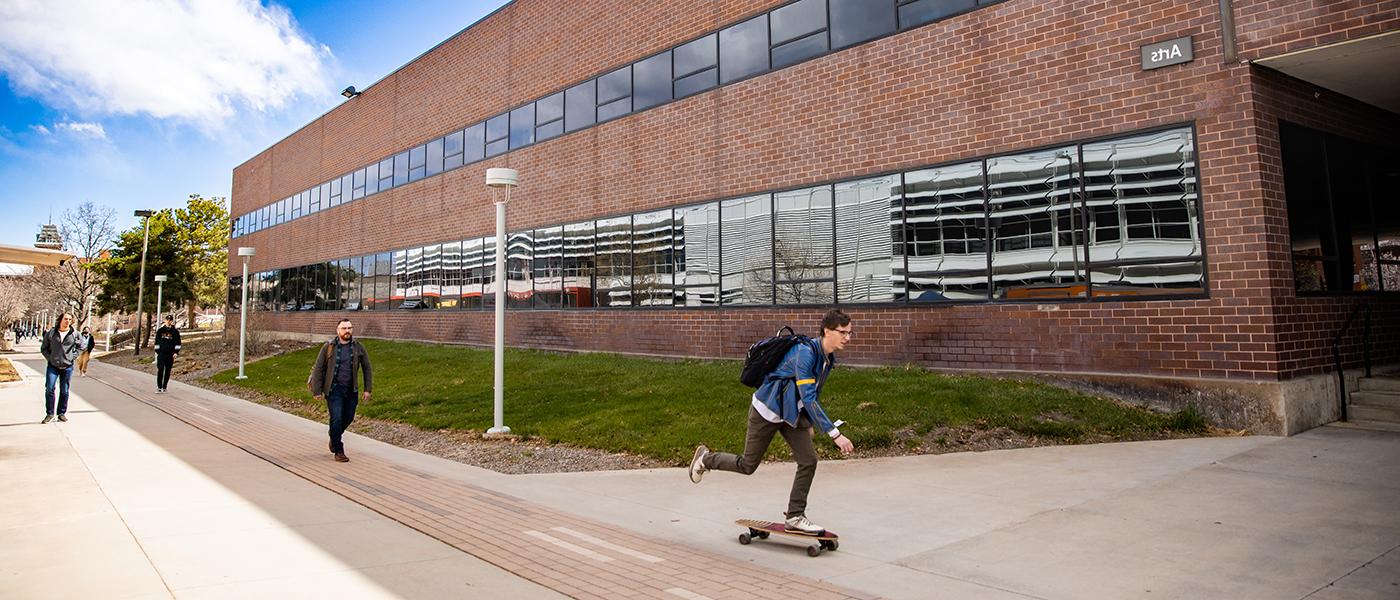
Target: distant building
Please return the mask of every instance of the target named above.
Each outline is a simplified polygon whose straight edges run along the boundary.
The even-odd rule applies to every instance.
[[[33,245],[37,248],[55,250],[62,250],[62,237],[56,225],[52,224],[46,224],[41,227],[41,231],[36,236],[36,243]]]

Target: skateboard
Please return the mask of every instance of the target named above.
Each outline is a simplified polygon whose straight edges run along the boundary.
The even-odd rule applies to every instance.
[[[839,535],[827,529],[824,534],[817,536],[787,531],[784,523],[747,519],[739,519],[734,522],[741,526],[748,528],[748,532],[739,534],[738,539],[741,544],[745,545],[750,544],[753,539],[766,539],[773,534],[818,541],[818,544],[807,546],[807,554],[812,557],[817,557],[825,550],[836,551],[839,546]]]

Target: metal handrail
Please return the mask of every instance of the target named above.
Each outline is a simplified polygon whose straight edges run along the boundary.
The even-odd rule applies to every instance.
[[[1363,327],[1363,360],[1365,377],[1371,377],[1370,343],[1370,322],[1371,306],[1359,303],[1353,307],[1343,326],[1334,338],[1331,347],[1332,354],[1334,361],[1334,368],[1337,376],[1340,412],[1340,420],[1344,422],[1348,421],[1347,398],[1344,373],[1340,356],[1339,346],[1359,312],[1364,308],[1365,312]]]

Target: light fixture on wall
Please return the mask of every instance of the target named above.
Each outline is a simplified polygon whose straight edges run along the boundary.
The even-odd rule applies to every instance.
[[[341,95],[347,98],[352,98],[361,94],[358,90],[357,92],[354,86],[349,86],[341,92]]]

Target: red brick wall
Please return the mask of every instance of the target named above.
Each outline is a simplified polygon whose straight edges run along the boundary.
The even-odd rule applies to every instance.
[[[679,101],[294,221],[235,241],[260,248],[254,271],[490,234],[494,217],[482,174],[489,165],[518,168],[522,180],[509,209],[512,230],[567,222],[1081,140],[1161,125],[1196,124],[1211,297],[1205,300],[1047,305],[859,308],[849,360],[948,367],[1145,373],[1182,376],[1275,379],[1317,370],[1317,335],[1294,336],[1297,320],[1276,315],[1275,299],[1293,296],[1277,158],[1267,153],[1269,122],[1258,74],[1245,65],[1224,65],[1217,1],[1123,3],[1081,0],[1011,1]],[[235,170],[235,214],[563,87],[776,4],[772,2],[568,2],[521,0]],[[739,356],[748,343],[784,322],[815,323],[820,309],[628,310],[514,312],[508,336],[511,344],[671,354]],[[490,312],[356,313],[362,335],[490,343]],[[1286,44],[1293,31],[1266,27],[1275,2],[1236,2],[1241,31],[1249,31],[1249,51]],[[1142,72],[1138,49],[1142,44],[1192,34],[1195,62]],[[330,333],[342,313],[269,315],[276,329]],[[462,82],[501,66],[509,56],[511,79]],[[1340,27],[1377,16],[1341,11]],[[306,147],[312,131],[324,141]]]
[[[1243,60],[1255,60],[1304,49],[1368,37],[1396,29],[1396,21],[1400,19],[1400,0],[1234,0],[1239,58]]]

